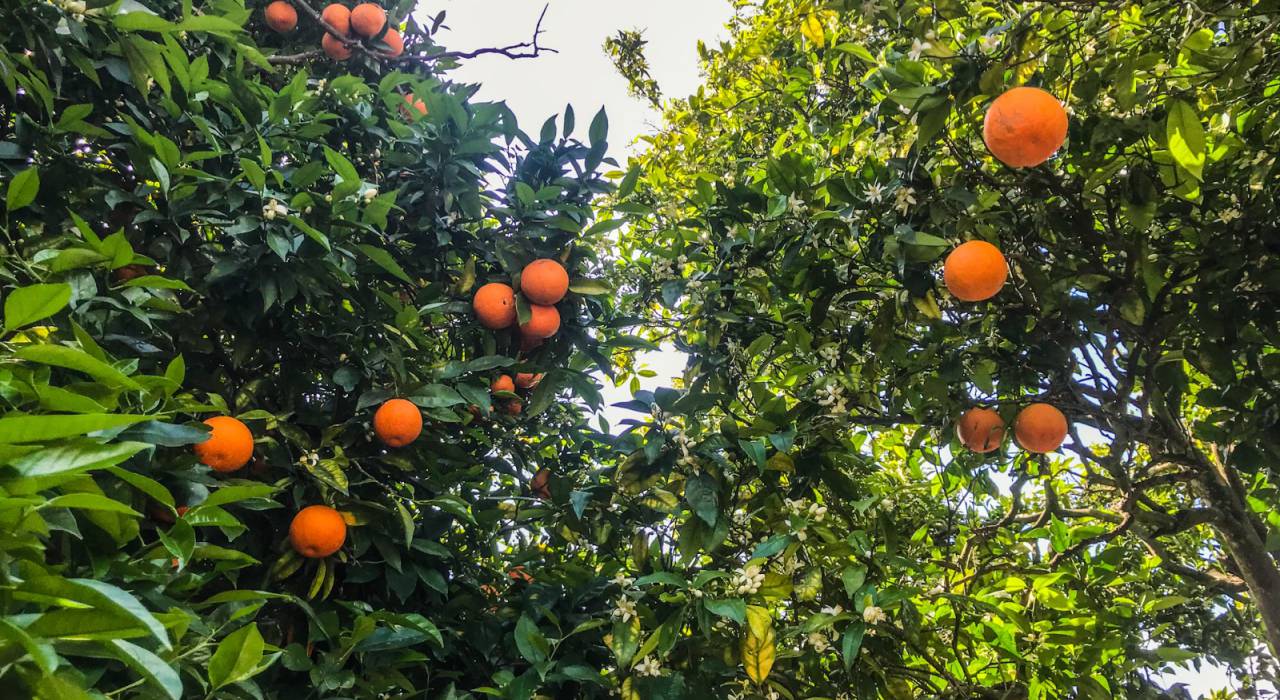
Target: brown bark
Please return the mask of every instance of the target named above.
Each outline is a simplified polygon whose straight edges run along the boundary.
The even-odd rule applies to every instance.
[[[1219,513],[1213,524],[1227,553],[1238,568],[1238,575],[1244,580],[1252,600],[1262,620],[1267,643],[1273,655],[1280,658],[1280,567],[1267,550],[1262,536],[1246,506],[1234,487],[1236,482],[1228,467],[1212,464],[1202,480],[1209,502]]]

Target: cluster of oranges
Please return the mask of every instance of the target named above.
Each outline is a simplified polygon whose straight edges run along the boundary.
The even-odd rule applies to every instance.
[[[1003,163],[1014,168],[1033,167],[1046,161],[1055,154],[1065,141],[1068,128],[1067,113],[1056,97],[1046,91],[1030,87],[1018,87],[1003,93],[989,107],[984,120],[984,140],[991,154]],[[943,281],[953,297],[968,302],[983,301],[994,297],[1007,281],[1009,269],[1005,257],[995,245],[982,240],[971,240],[956,247],[944,261]],[[1060,447],[1068,432],[1067,420],[1058,408],[1044,403],[1033,403],[1019,412],[1014,427],[1015,439],[1024,449],[1036,453],[1052,452]],[[984,408],[973,408],[965,413],[956,424],[960,441],[969,449],[983,454],[1001,447],[1005,432],[1004,420],[994,411]]]
[[[243,422],[231,416],[216,416],[203,421],[212,430],[207,438],[192,448],[199,461],[219,473],[235,472],[244,467],[252,459],[254,448],[254,435]],[[324,558],[337,552],[345,542],[347,525],[341,513],[327,505],[311,505],[298,512],[291,522],[289,533],[290,542],[297,553],[308,558]],[[405,399],[395,398],[384,402],[375,413],[373,420],[374,432],[381,442],[390,447],[402,447],[415,441],[422,432],[423,422],[421,413],[416,405]]]
[[[400,57],[404,50],[404,39],[397,27],[389,26],[386,10],[374,3],[364,2],[351,8],[339,3],[328,4],[319,15],[326,29],[321,41],[321,46],[326,55],[335,60],[343,61],[351,58],[353,42],[366,41],[371,42],[372,53],[390,58]],[[286,0],[277,0],[268,5],[264,13],[265,23],[274,31],[281,33],[291,32],[297,27],[298,17],[296,8]]]
[[[557,333],[560,327],[560,315],[555,305],[565,297],[569,288],[569,276],[562,264],[555,260],[546,258],[536,260],[525,267],[519,276],[519,290],[529,308],[529,319],[519,325],[522,350],[532,349]],[[482,326],[492,330],[506,329],[516,324],[518,315],[514,288],[506,284],[495,282],[480,286],[473,299],[473,310]]]
[[[504,397],[502,394],[512,394],[518,390],[527,391],[534,389],[542,381],[543,373],[517,373],[514,379],[508,375],[500,375],[490,384],[491,392],[498,398],[508,398],[502,408],[510,415],[517,415],[521,413],[524,405],[519,397]]]
[[[561,322],[555,305],[567,294],[569,283],[567,271],[560,263],[549,259],[539,259],[525,267],[520,276],[520,292],[530,304],[531,318],[519,327],[524,341],[539,343],[557,332]],[[217,472],[228,473],[241,469],[252,459],[254,447],[253,433],[242,421],[230,416],[215,416],[204,421],[211,431],[207,439],[193,447],[199,461]],[[298,512],[291,523],[289,537],[295,551],[307,558],[326,558],[340,549],[346,538],[346,522],[338,511],[326,505],[311,505]],[[407,399],[393,398],[383,403],[374,414],[372,424],[375,435],[386,446],[399,449],[412,443],[422,434],[423,420],[419,407]],[[514,290],[508,285],[493,283],[480,288],[475,297],[474,309],[482,324],[494,330],[515,325],[517,318]],[[490,384],[492,393],[506,400],[502,407],[511,415],[519,414],[523,407],[521,398],[502,395],[535,389],[543,377],[541,373],[516,373],[514,377],[502,374]],[[543,469],[531,481],[530,488],[538,497],[549,498],[550,471]]]

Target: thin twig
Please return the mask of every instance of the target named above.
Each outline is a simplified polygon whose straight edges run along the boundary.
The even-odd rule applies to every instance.
[[[550,53],[558,53],[557,50],[539,45],[539,36],[546,32],[541,28],[549,7],[549,2],[543,8],[537,21],[531,41],[517,43],[502,47],[493,47],[476,49],[471,51],[462,51],[446,52],[429,56],[406,56],[400,61],[413,61],[436,60],[444,58],[467,59],[492,54],[504,56],[511,59],[536,58],[543,52]]]

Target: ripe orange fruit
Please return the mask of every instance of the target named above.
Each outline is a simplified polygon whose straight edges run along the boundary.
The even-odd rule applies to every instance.
[[[504,407],[506,413],[513,416],[521,414],[523,409],[523,403],[518,399],[512,399],[507,401]]]
[[[1068,422],[1063,413],[1056,407],[1045,403],[1032,403],[1020,411],[1014,425],[1015,437],[1019,445],[1031,453],[1047,453],[1057,450],[1065,440],[1068,432]]]
[[[351,28],[354,33],[365,38],[375,37],[383,29],[387,22],[386,12],[383,8],[373,3],[363,3],[358,5],[352,10],[350,20]]]
[[[1058,99],[1046,91],[1031,87],[1018,87],[1007,91],[994,100],[989,107],[984,120],[984,141],[993,156],[1011,168],[1032,167],[1047,161],[1062,145],[1068,132],[1068,115]]]
[[[394,57],[398,57],[404,53],[404,41],[402,36],[398,30],[394,28],[389,28],[381,40],[388,46],[387,51],[383,52],[385,56]]]
[[[428,109],[426,103],[420,99],[416,99],[413,93],[408,93],[403,97],[405,104],[400,107],[401,112],[405,118],[410,119],[414,118],[416,112],[416,117],[425,117],[428,113]]]
[[[348,60],[352,55],[352,50],[341,41],[328,32],[322,36],[321,43],[324,51],[332,60],[343,61]]]
[[[947,257],[944,263],[944,281],[951,294],[964,301],[974,302],[989,299],[999,292],[1008,278],[1008,265],[1003,255],[997,247],[985,241],[973,240],[958,245]]]
[[[529,484],[530,491],[542,499],[550,499],[549,482],[551,474],[550,469],[544,468],[536,472]]]
[[[505,375],[501,375],[491,383],[491,392],[495,393],[500,391],[511,392],[515,392],[515,384],[510,376]]]
[[[527,583],[531,583],[535,580],[532,575],[528,573],[524,566],[518,565],[508,571],[509,578],[513,581]]]
[[[322,10],[321,18],[342,35],[350,35],[351,13],[350,9],[343,5],[338,3],[331,3]]]
[[[297,10],[289,3],[283,0],[277,0],[268,5],[265,10],[265,21],[269,28],[278,33],[286,33],[291,31],[296,27],[298,20]]]
[[[517,314],[515,303],[514,292],[510,286],[500,283],[488,283],[478,289],[473,300],[473,309],[478,319],[484,327],[495,330],[509,327],[516,322]]]
[[[1000,447],[1003,440],[1005,430],[1002,418],[993,410],[976,407],[965,412],[957,423],[957,433],[960,440],[967,448],[975,452],[984,453],[993,451]]]
[[[531,373],[517,373],[515,379],[515,386],[520,389],[530,389],[535,388],[540,382],[545,374],[541,373],[533,374]]]
[[[199,461],[216,471],[224,473],[238,470],[248,463],[253,453],[253,435],[246,425],[234,417],[226,416],[216,416],[203,421],[213,430],[207,439],[193,446],[194,451]]]
[[[525,267],[521,273],[520,282],[521,291],[531,303],[543,305],[554,305],[563,299],[569,288],[569,276],[564,267],[557,261],[545,258],[536,260]]]
[[[309,558],[323,558],[337,552],[346,541],[347,525],[341,514],[333,508],[323,505],[312,505],[301,510],[294,517],[289,528],[289,538],[294,549],[303,556]]]
[[[520,326],[522,335],[535,338],[550,338],[558,332],[560,325],[560,316],[558,310],[553,306],[530,304],[531,315],[530,320]]]
[[[396,398],[384,402],[375,413],[373,420],[374,432],[385,445],[395,448],[402,447],[411,443],[421,435],[423,423],[421,412],[416,405],[406,399]]]

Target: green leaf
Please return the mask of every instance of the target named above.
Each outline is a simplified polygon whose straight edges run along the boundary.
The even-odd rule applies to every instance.
[[[10,182],[7,189],[6,202],[7,211],[11,212],[25,207],[34,201],[38,193],[40,185],[39,175],[35,167],[31,167],[19,172]]]
[[[92,493],[72,493],[55,497],[42,504],[41,508],[66,508],[96,511],[112,512],[135,517],[142,517],[129,506],[103,495]]]
[[[709,525],[714,527],[718,516],[719,509],[717,484],[711,476],[705,473],[701,473],[687,480],[685,486],[685,498],[698,516]]]
[[[113,414],[81,414],[77,415],[37,415],[6,417],[0,418],[0,443],[31,443],[82,435],[150,420],[152,416]]]
[[[842,640],[842,654],[844,663],[846,670],[851,669],[859,653],[866,630],[866,625],[862,622],[855,622],[845,630]]]
[[[148,446],[144,443],[136,442],[124,442],[105,445],[87,442],[67,442],[30,453],[13,461],[12,466],[19,475],[26,477],[42,477],[56,475],[66,475],[100,468],[113,466],[122,462]]]
[[[163,289],[174,289],[184,291],[193,292],[194,290],[184,282],[156,275],[144,275],[127,281],[124,285],[126,287],[133,287]]]
[[[141,385],[110,365],[78,349],[64,346],[43,344],[22,347],[14,354],[21,359],[78,371],[90,376],[109,386],[116,388],[141,389]]]
[[[575,293],[590,296],[595,296],[608,294],[611,290],[609,286],[603,282],[598,280],[584,279],[577,279],[571,282],[569,289]]]
[[[18,643],[37,665],[43,674],[50,675],[55,671],[58,665],[58,657],[53,645],[34,638],[23,628],[10,622],[6,619],[0,617],[0,638]]]
[[[56,284],[34,284],[14,290],[4,302],[4,326],[6,330],[15,330],[57,313],[69,303],[71,295],[71,288],[69,284],[60,283]]]
[[[634,191],[642,171],[638,164],[631,166],[619,185],[616,196],[620,200],[625,199]]]
[[[357,247],[371,260],[380,267],[397,278],[409,284],[413,284],[412,280],[403,269],[386,250],[369,244],[359,244]]]
[[[1192,106],[1183,100],[1172,100],[1169,105],[1166,127],[1169,149],[1176,163],[1198,181],[1203,181],[1203,170],[1206,160],[1206,149],[1204,129],[1196,112]]]
[[[640,644],[641,628],[640,619],[633,617],[627,622],[620,620],[614,623],[611,634],[607,639],[609,648],[613,651],[619,668],[626,669],[630,667]]]
[[[867,572],[867,568],[861,565],[853,566],[851,565],[844,568],[841,575],[845,590],[848,596],[852,598],[862,587],[865,581]]]
[[[83,609],[60,609],[44,613],[25,628],[28,633],[39,638],[78,640],[106,640],[130,637],[143,637],[149,635],[148,628],[131,616],[110,610],[85,608]]]
[[[177,31],[178,26],[151,12],[135,11],[115,15],[114,22],[117,29],[127,32],[138,32],[142,31],[159,32]]]
[[[233,632],[221,641],[208,663],[208,676],[211,686],[216,689],[249,678],[256,672],[264,654],[265,643],[255,623],[251,623]]]
[[[744,600],[737,598],[733,599],[720,599],[716,600],[708,599],[704,599],[704,605],[708,611],[721,617],[730,619],[740,624],[745,624],[746,620],[746,605]]]
[[[225,486],[212,492],[202,505],[224,505],[254,498],[267,498],[279,491],[278,487],[268,484],[246,484],[240,485]]]
[[[45,602],[66,607],[87,607],[98,613],[109,612],[128,617],[148,631],[166,649],[171,648],[168,635],[163,625],[134,597],[127,592],[111,584],[93,579],[69,578],[54,576],[40,576],[30,578],[20,584],[13,594],[25,600]]]
[[[116,477],[127,483],[156,501],[171,508],[175,506],[175,500],[167,488],[158,481],[125,469],[116,467],[111,467],[106,470]]]
[[[172,700],[181,700],[183,689],[183,685],[178,672],[158,656],[146,649],[130,642],[114,639],[107,643],[118,652],[118,658],[136,671]]]
[[[605,142],[608,130],[608,117],[605,109],[603,106],[594,117],[589,127],[588,137],[591,145],[596,146]]]
[[[417,405],[424,408],[439,408],[463,404],[467,402],[455,388],[440,384],[429,384],[419,389],[407,398]]]
[[[422,502],[426,505],[434,506],[452,514],[469,523],[475,524],[476,521],[469,508],[466,502],[455,496],[449,495],[445,495]]]
[[[536,665],[545,662],[551,653],[551,648],[549,642],[539,629],[536,623],[526,615],[522,615],[517,623],[514,635],[518,650],[525,659]]]

